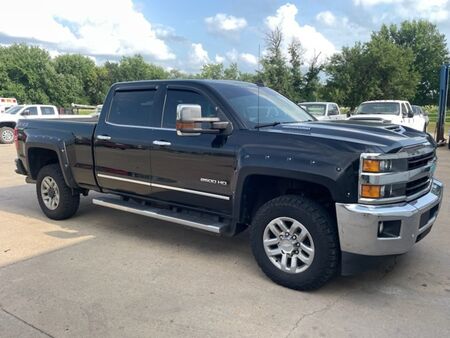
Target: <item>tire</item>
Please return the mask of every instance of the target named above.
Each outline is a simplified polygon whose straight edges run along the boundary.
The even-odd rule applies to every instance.
[[[63,220],[72,217],[78,210],[80,202],[80,194],[78,193],[74,194],[71,188],[69,188],[66,184],[61,170],[59,164],[52,164],[44,167],[39,171],[36,184],[37,197],[41,208],[44,214],[49,218],[55,220]]]
[[[4,127],[0,129],[0,143],[7,144],[12,144],[14,141],[14,129],[9,127]]]
[[[320,288],[338,272],[340,257],[340,250],[336,224],[324,207],[309,198],[293,195],[286,195],[274,199],[263,205],[257,212],[252,222],[250,230],[250,240],[253,253],[258,264],[264,273],[277,284],[296,290],[306,291]],[[275,236],[276,231],[281,229],[280,223],[290,230],[288,239],[287,232],[280,232],[283,239],[279,238],[279,234]],[[270,246],[264,245],[264,240],[268,243],[279,242]],[[280,251],[285,253],[278,255],[273,254]],[[285,269],[283,270],[283,259]],[[284,260],[284,256],[289,257]],[[290,268],[289,273],[286,268]]]

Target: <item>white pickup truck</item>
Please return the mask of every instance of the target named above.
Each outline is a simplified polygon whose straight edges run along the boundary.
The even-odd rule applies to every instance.
[[[14,139],[14,129],[17,123],[21,119],[38,119],[71,118],[78,117],[77,115],[60,115],[56,106],[50,105],[20,105],[14,106],[9,109],[4,113],[0,115],[0,143],[13,143]],[[79,116],[79,117],[86,118],[86,116]]]
[[[415,129],[421,131],[426,131],[426,124],[427,126],[426,118],[422,115],[418,114],[414,114],[412,106],[408,101],[398,100],[378,100],[374,101],[367,101],[360,104],[353,115],[348,119],[353,120],[357,120],[371,122],[381,122],[397,124]]]
[[[347,115],[341,114],[339,106],[333,102],[303,102],[298,105],[305,110],[319,120],[336,120],[345,119]]]

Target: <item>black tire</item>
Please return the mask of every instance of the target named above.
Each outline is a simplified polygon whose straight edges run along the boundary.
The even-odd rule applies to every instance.
[[[80,202],[80,193],[73,193],[72,189],[67,186],[64,179],[63,174],[60,168],[59,164],[52,164],[44,167],[39,171],[36,184],[37,197],[41,208],[43,212],[48,218],[56,220],[63,220],[72,217],[78,210]],[[43,182],[46,178],[54,181],[56,184],[59,195],[59,201],[57,205],[53,210],[47,206],[42,193],[43,186]]]
[[[9,127],[2,127],[0,130],[0,143],[5,144],[12,144],[14,141],[14,129]]]
[[[257,212],[252,222],[250,230],[250,237],[252,250],[258,264],[264,273],[276,283],[292,289],[306,291],[320,288],[338,272],[340,259],[340,251],[336,223],[323,206],[308,198],[294,195],[286,195],[274,199],[263,205]],[[304,272],[290,273],[283,271],[272,263],[265,251],[263,243],[264,232],[267,225],[273,220],[280,217],[288,217],[299,221],[309,232],[314,244],[314,257],[310,266]]]

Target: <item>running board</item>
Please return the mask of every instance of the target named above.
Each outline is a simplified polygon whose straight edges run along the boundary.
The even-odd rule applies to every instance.
[[[114,209],[136,214],[159,220],[180,224],[185,226],[210,232],[217,234],[221,234],[229,224],[226,223],[222,223],[214,219],[214,217],[204,217],[163,209],[143,205],[130,201],[125,201],[121,199],[106,197],[99,197],[92,200],[93,204]]]

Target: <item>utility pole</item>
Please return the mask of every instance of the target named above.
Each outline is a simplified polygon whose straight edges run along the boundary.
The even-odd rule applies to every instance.
[[[450,64],[445,64],[441,66],[440,75],[440,83],[439,102],[439,106],[437,123],[436,128],[436,141],[439,146],[445,145],[446,141],[444,136],[445,130],[445,124],[447,104],[448,93],[449,85],[449,78]]]

